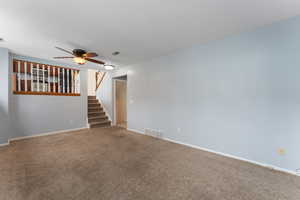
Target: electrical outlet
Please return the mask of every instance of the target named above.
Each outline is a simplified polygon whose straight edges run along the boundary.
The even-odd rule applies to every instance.
[[[177,132],[180,133],[181,132],[181,128],[177,128]]]
[[[281,148],[280,147],[277,151],[278,154],[282,156],[286,154],[286,153],[285,149]]]
[[[150,129],[149,128],[145,128],[144,131],[145,135],[150,135]]]
[[[133,104],[134,103],[134,99],[130,98],[129,103],[129,104]]]
[[[162,130],[158,130],[157,133],[157,137],[159,138],[163,138],[163,131]]]

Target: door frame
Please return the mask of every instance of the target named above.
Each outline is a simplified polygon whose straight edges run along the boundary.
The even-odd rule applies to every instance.
[[[116,99],[116,83],[117,81],[121,81],[126,82],[126,100],[127,98],[126,105],[126,118],[128,121],[128,85],[127,81],[129,80],[125,80],[117,79],[124,76],[126,76],[128,75],[123,75],[123,76],[113,77],[112,81],[112,85],[113,93],[112,91],[113,96],[112,101],[113,99],[113,117],[112,122],[113,120],[112,124],[115,125],[117,125],[117,116]]]

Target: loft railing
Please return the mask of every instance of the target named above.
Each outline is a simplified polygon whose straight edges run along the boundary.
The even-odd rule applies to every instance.
[[[13,72],[12,77],[13,93],[21,95],[45,95],[68,96],[80,96],[80,81],[79,70],[57,66],[50,65],[14,59],[13,62]]]
[[[102,72],[100,71],[95,73],[96,79],[96,91],[97,91],[101,84],[106,74],[106,72]]]

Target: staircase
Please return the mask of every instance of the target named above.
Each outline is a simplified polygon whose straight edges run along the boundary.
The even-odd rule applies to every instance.
[[[106,115],[100,103],[96,98],[96,96],[88,96],[88,120],[90,127],[90,128],[103,127],[107,127],[111,126],[111,122]]]

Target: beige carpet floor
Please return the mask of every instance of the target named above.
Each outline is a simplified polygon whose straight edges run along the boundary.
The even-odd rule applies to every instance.
[[[120,128],[98,128],[96,129],[73,132],[30,139],[14,142],[9,147],[0,147],[0,200],[128,200],[186,200],[190,199],[201,200],[300,200],[300,178],[298,177],[274,171],[254,165],[176,144],[133,133]]]

